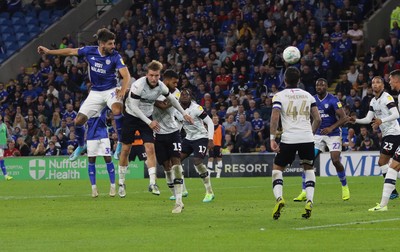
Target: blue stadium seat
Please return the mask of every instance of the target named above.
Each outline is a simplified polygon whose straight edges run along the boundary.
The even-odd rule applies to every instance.
[[[13,12],[12,17],[17,17],[24,18],[25,16],[25,14],[23,12],[19,11],[18,11],[14,13]]]
[[[13,26],[8,26],[2,25],[1,24],[0,29],[1,34],[10,34],[14,33],[14,31],[12,27]]]
[[[39,19],[40,24],[45,24],[49,25],[52,22],[51,17],[51,12],[48,10],[41,10],[38,16],[38,21]]]
[[[223,94],[225,97],[229,97],[230,93],[230,90],[225,90],[224,92],[223,90]]]
[[[30,16],[26,16],[25,19],[25,23],[28,25],[34,25],[39,26],[39,19],[38,21],[37,17]]]
[[[12,17],[11,20],[12,24],[17,25],[25,25],[25,18],[23,17]]]
[[[12,23],[10,19],[2,17],[0,17],[0,26],[8,26],[12,25]]]
[[[1,12],[0,14],[0,18],[2,18],[9,19],[10,17],[10,13],[8,12]]]
[[[17,33],[22,33],[26,32],[27,27],[24,25],[14,25],[14,32]]]

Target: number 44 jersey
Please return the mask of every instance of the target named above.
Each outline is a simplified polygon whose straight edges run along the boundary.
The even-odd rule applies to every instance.
[[[279,109],[282,125],[282,131],[281,142],[289,144],[304,143],[313,142],[313,136],[310,118],[311,111],[311,107],[316,105],[316,100],[312,95],[304,90],[297,88],[287,88],[274,95],[273,100],[273,109]]]

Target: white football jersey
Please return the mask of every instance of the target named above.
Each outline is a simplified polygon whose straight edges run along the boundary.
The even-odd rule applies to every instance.
[[[370,106],[369,110],[373,112],[375,115],[375,117],[381,119],[387,117],[391,115],[390,109],[387,104],[393,103],[395,102],[393,97],[389,94],[387,92],[383,92],[379,98],[373,97],[370,102]],[[396,119],[391,121],[384,122],[379,126],[382,133],[383,138],[384,137],[388,135],[399,135],[400,133],[400,128],[399,123]]]
[[[140,78],[132,84],[129,94],[130,98],[126,99],[126,111],[130,114],[134,116],[138,117],[134,108],[132,104],[132,96],[136,96],[140,97],[139,108],[143,113],[146,117],[150,117],[153,112],[155,102],[160,95],[168,95],[169,91],[168,87],[161,81],[159,81],[157,87],[151,88],[147,82],[146,76]]]
[[[176,108],[172,106],[166,109],[161,109],[155,106],[154,108],[153,115],[153,119],[159,122],[160,127],[160,131],[156,133],[159,134],[169,134],[174,132],[178,130],[180,127],[178,123],[175,118],[175,113],[180,113]],[[177,88],[171,95],[177,99],[178,101],[180,97],[180,92]],[[165,96],[161,95],[157,100],[161,101],[165,101],[167,99]]]
[[[208,132],[204,124],[203,120],[207,115],[203,108],[203,107],[192,101],[189,107],[185,109],[186,113],[192,117],[194,121],[193,125],[188,122],[183,118],[182,114],[177,111],[175,115],[178,120],[183,124],[183,129],[184,129],[186,133],[186,137],[185,138],[189,140],[197,140],[203,138],[207,138],[208,140]]]
[[[273,108],[280,109],[280,114],[282,125],[282,131],[281,142],[291,144],[313,142],[313,136],[310,118],[311,110],[311,105],[316,106],[316,100],[312,95],[304,90],[297,88],[293,88],[291,89],[286,89],[275,94],[273,98]]]

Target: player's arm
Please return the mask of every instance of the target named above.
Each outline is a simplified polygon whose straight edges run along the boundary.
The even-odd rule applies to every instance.
[[[270,124],[270,143],[271,149],[275,152],[279,152],[279,146],[275,140],[277,132],[279,120],[280,118],[280,109],[278,108],[273,108],[271,113]]]
[[[370,109],[365,117],[360,119],[351,118],[350,120],[352,123],[363,124],[367,124],[371,122],[374,117],[375,113],[373,111],[371,107],[370,108]]]
[[[343,109],[342,108],[338,108],[335,112],[336,115],[338,119],[335,123],[328,127],[320,130],[322,135],[326,135],[330,133],[337,128],[342,126],[343,125],[347,122],[347,118],[345,113]]]
[[[37,50],[39,54],[54,55],[71,56],[78,56],[78,48],[70,48],[56,49],[52,50],[47,48],[43,46],[39,46]]]
[[[182,107],[176,98],[174,97],[168,92],[169,93],[165,95],[166,97],[173,107],[175,107],[183,116],[186,121],[192,124],[193,124],[194,121],[193,120]]]
[[[154,104],[154,106],[163,110],[170,108],[172,105],[168,102],[166,100],[164,101],[156,100]]]
[[[127,67],[126,66],[124,67],[118,69],[118,70],[122,78],[121,90],[117,91],[117,98],[121,99],[122,101],[128,89],[129,85],[129,84],[131,81],[131,77]]]
[[[213,136],[214,138],[214,124],[211,118],[206,114],[204,110],[203,109],[203,113],[199,116],[207,126],[208,136],[208,147],[209,149],[214,147]]]
[[[377,127],[383,123],[385,122],[389,122],[395,120],[397,120],[399,117],[399,112],[397,108],[395,103],[393,102],[392,102],[385,105],[389,108],[390,114],[390,115],[386,117],[380,119],[378,118],[373,119],[372,127],[376,128]]]
[[[315,134],[320,125],[322,121],[319,113],[318,108],[316,105],[316,103],[312,103],[314,104],[311,104],[311,108],[312,124],[312,130],[313,134]],[[272,121],[272,118],[271,119]]]

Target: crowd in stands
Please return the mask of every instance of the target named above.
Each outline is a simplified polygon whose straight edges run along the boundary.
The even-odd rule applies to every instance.
[[[296,66],[301,70],[301,87],[315,95],[315,79],[326,78],[331,85],[340,74],[334,92],[343,104],[346,114],[360,118],[366,115],[372,97],[371,80],[373,76],[380,75],[388,82],[388,74],[391,70],[400,68],[400,29],[396,24],[388,36],[379,40],[376,44],[364,50],[362,24],[370,1],[351,1],[347,0],[293,1],[286,0],[268,1],[241,0],[227,1],[170,1],[134,1],[131,7],[118,18],[113,18],[106,27],[116,34],[116,49],[122,56],[132,76],[137,79],[146,74],[146,65],[154,59],[163,63],[165,69],[174,69],[180,75],[179,90],[186,88],[193,90],[195,101],[202,105],[209,116],[218,115],[226,131],[224,152],[269,152],[269,125],[273,95],[284,88],[282,75],[287,65],[282,58],[282,50],[289,45],[297,46],[302,51],[302,58]],[[0,103],[4,120],[13,139],[9,141],[9,155],[65,155],[72,152],[77,145],[74,133],[73,121],[91,85],[87,75],[87,65],[84,59],[73,57],[58,57],[42,56],[34,65],[22,67],[17,77],[0,83]],[[376,150],[380,140],[379,131],[368,126],[344,125],[343,130],[344,150]],[[54,43],[52,48],[79,47],[72,35],[65,35],[58,44]],[[116,135],[110,126],[110,137],[114,146]]]

